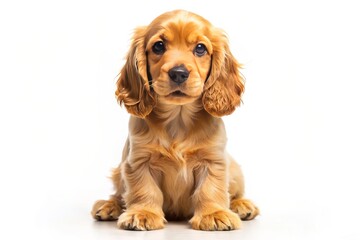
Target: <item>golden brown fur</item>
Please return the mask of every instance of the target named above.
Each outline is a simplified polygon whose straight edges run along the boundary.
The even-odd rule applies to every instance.
[[[125,229],[148,230],[163,228],[167,219],[190,219],[191,226],[195,229],[208,230],[225,230],[238,229],[241,224],[240,218],[246,220],[253,219],[258,213],[257,207],[248,200],[243,199],[244,191],[243,177],[239,165],[225,152],[226,138],[224,124],[220,117],[232,113],[240,103],[244,85],[243,80],[239,72],[240,65],[230,52],[226,35],[200,16],[186,11],[178,10],[160,15],[149,26],[136,29],[126,62],[120,73],[116,94],[118,101],[126,107],[131,116],[129,124],[129,135],[123,151],[122,162],[113,172],[113,180],[116,192],[108,201],[100,200],[95,203],[92,212],[94,218],[100,220],[118,220],[118,226]],[[170,74],[173,68],[179,66],[189,72],[188,77],[180,76],[184,82],[175,82]]]

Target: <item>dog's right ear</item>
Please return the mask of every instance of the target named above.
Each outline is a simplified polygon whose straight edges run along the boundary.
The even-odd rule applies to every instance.
[[[121,106],[123,103],[129,113],[141,118],[145,118],[152,110],[155,104],[155,99],[150,89],[150,86],[147,74],[147,62],[145,48],[145,37],[146,27],[136,28],[135,30],[131,46],[127,55],[126,62],[121,71],[117,83],[117,89],[115,93],[118,101]]]

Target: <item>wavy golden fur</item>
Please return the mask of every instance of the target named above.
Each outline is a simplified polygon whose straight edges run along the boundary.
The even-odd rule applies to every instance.
[[[124,105],[131,116],[129,124],[129,135],[123,151],[122,162],[113,172],[112,178],[117,192],[108,200],[100,200],[95,203],[92,212],[93,217],[98,220],[118,220],[118,226],[125,229],[150,230],[163,228],[166,220],[183,219],[190,219],[191,228],[205,230],[228,230],[241,228],[241,219],[250,220],[259,214],[258,208],[249,200],[244,199],[244,183],[240,168],[225,150],[226,136],[224,125],[220,117],[232,113],[240,104],[244,86],[243,78],[239,72],[240,65],[230,52],[227,38],[223,31],[214,27],[205,19],[193,13],[181,10],[163,13],[147,26],[135,29],[132,43],[117,83],[116,95],[119,102]]]

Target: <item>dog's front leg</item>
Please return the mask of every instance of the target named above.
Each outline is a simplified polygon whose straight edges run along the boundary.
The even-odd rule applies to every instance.
[[[240,228],[241,224],[241,221],[238,215],[232,212],[229,208],[229,200],[227,178],[228,180],[227,173],[226,164],[224,160],[216,160],[212,161],[204,161],[201,167],[196,170],[195,173],[196,188],[193,197],[193,202],[195,210],[193,218],[190,221],[193,229],[202,230],[231,230]]]
[[[124,165],[123,174],[126,187],[126,191],[124,195],[124,200],[126,204],[126,208],[125,212],[121,214],[118,220],[118,226],[124,229],[135,230],[154,230],[163,228],[166,221],[162,210],[163,196],[156,179],[154,179],[148,164],[147,163],[137,164],[132,164],[126,163]]]

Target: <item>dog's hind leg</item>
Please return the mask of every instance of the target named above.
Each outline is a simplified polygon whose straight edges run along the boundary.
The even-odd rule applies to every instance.
[[[242,220],[250,220],[255,218],[259,214],[259,210],[257,206],[251,201],[243,198],[244,194],[244,180],[242,172],[240,167],[229,155],[230,159],[230,174],[229,178],[230,182],[229,183],[230,205],[230,209],[234,212],[238,214]]]
[[[99,200],[94,203],[91,213],[94,219],[101,221],[108,221],[117,220],[121,213],[123,212],[124,206],[122,195],[124,188],[121,178],[121,174],[120,165],[118,168],[114,169],[112,174],[112,178],[116,191],[114,195],[111,195],[109,200]]]

